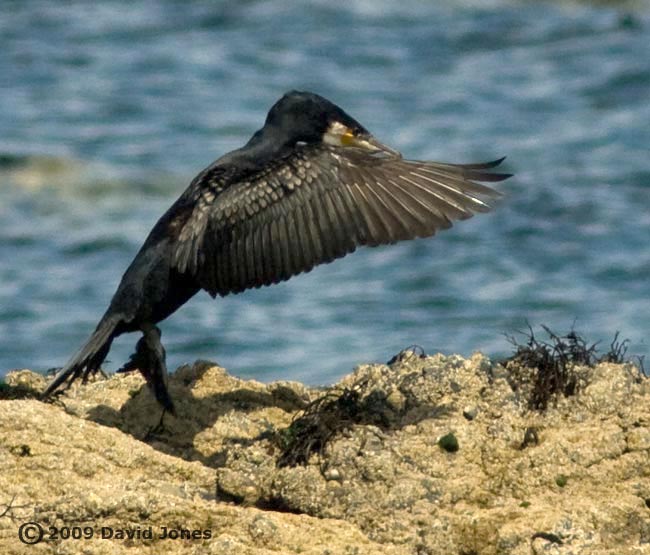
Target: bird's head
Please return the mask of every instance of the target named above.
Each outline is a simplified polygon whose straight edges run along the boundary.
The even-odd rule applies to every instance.
[[[370,132],[341,108],[319,95],[309,92],[291,91],[278,100],[270,110],[267,116],[264,129],[273,131],[274,135],[286,146],[293,147],[302,143],[307,144],[326,144],[339,147],[352,147],[399,156],[398,152],[377,141]]]

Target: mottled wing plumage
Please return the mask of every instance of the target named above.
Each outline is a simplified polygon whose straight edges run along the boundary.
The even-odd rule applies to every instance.
[[[299,148],[290,156],[249,177],[228,186],[197,182],[200,198],[179,235],[174,261],[178,271],[194,274],[201,286],[213,295],[223,295],[282,281],[351,252],[359,245],[375,246],[412,238],[432,236],[437,230],[450,227],[453,220],[466,219],[475,213],[490,210],[484,199],[498,196],[497,192],[474,181],[500,181],[509,175],[488,172],[501,161],[484,164],[456,165],[411,161],[354,148],[339,148],[320,145]]]
[[[184,194],[169,211],[174,216],[171,222],[171,226],[179,226],[171,232],[177,238],[176,247],[172,254],[172,266],[181,273],[189,273],[197,276],[205,258],[201,249],[208,225],[213,213],[217,197],[221,195],[227,184],[234,177],[235,171],[225,166],[208,167],[194,179]],[[186,217],[178,218],[177,214],[184,209],[190,210]]]

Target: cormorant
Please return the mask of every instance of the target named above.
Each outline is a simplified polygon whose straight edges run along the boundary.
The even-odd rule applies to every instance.
[[[135,351],[121,371],[140,370],[161,406],[173,412],[173,404],[167,389],[167,371],[160,333],[156,326],[203,288],[213,297],[276,283],[352,252],[360,245],[375,246],[434,234],[458,221],[491,209],[486,200],[500,195],[494,190],[476,182],[499,182],[511,174],[489,172],[502,161],[463,165],[405,160],[400,153],[380,143],[359,123],[338,106],[315,93],[293,91],[284,95],[269,111],[264,125],[243,147],[226,154],[202,171],[156,224],[125,273],[108,308],[91,336],[48,386],[43,396],[48,396],[63,384],[99,371],[114,338],[126,332],[143,332]]]

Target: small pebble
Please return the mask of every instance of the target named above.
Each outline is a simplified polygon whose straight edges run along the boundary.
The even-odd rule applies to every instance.
[[[341,479],[341,475],[338,469],[334,468],[328,468],[324,473],[323,475],[326,480],[331,481],[335,480],[339,480]]]
[[[479,409],[475,406],[466,406],[463,410],[462,414],[466,419],[470,421],[474,419],[477,415]]]

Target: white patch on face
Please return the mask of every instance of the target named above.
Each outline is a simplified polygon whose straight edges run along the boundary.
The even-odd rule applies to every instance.
[[[339,122],[333,122],[326,131],[323,136],[323,142],[330,145],[335,146],[344,146],[342,142],[342,136],[345,134],[350,132],[349,128]]]

